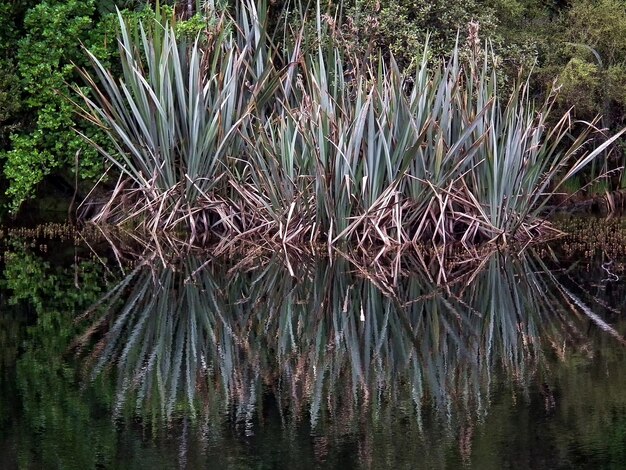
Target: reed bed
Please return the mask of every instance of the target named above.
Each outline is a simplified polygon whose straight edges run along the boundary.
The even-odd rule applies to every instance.
[[[270,247],[293,245],[355,246],[368,252],[374,247],[442,245],[536,240],[559,234],[543,217],[546,204],[559,187],[617,140],[624,130],[590,151],[585,144],[597,130],[595,123],[577,124],[578,135],[570,136],[574,123],[569,112],[556,119],[550,117],[555,94],[536,104],[529,95],[528,81],[522,80],[508,96],[497,88],[495,65],[488,48],[466,60],[460,59],[459,46],[448,60],[429,61],[428,45],[414,76],[405,76],[391,57],[356,57],[342,47],[338,26],[342,20],[322,13],[318,4],[316,18],[302,20],[316,23],[317,43],[303,47],[304,32],[283,31],[293,39],[276,45],[266,27],[267,4],[242,1],[233,17],[222,15],[207,34],[192,41],[178,37],[167,19],[131,26],[119,14],[121,77],[116,77],[92,54],[92,71],[82,70],[90,92],[77,90],[81,98],[80,113],[107,132],[114,150],[109,151],[93,143],[120,173],[116,185],[96,212],[82,215],[95,223],[129,224],[145,233],[179,233],[193,243],[217,241],[236,243],[245,240]]]

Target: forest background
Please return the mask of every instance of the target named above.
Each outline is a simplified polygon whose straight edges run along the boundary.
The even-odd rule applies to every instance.
[[[590,121],[600,113],[602,126],[613,131],[624,126],[626,105],[626,0],[345,0],[342,4],[341,45],[365,59],[373,54],[393,55],[403,70],[409,74],[423,53],[424,44],[428,38],[433,59],[446,58],[458,40],[463,48],[472,47],[466,40],[469,24],[478,25],[481,41],[490,40],[498,65],[499,86],[505,88],[531,71],[532,90],[538,100],[551,91],[555,82],[560,89],[556,105],[564,111],[573,106],[575,118]],[[105,162],[76,132],[76,130],[105,145],[105,137],[79,117],[71,101],[74,87],[84,85],[76,69],[89,64],[83,46],[115,70],[118,48],[115,34],[119,25],[115,13],[117,7],[128,18],[139,20],[153,15],[153,2],[143,0],[7,0],[0,3],[0,104],[0,216],[18,214],[30,207],[50,207],[85,195],[105,171]],[[176,26],[178,34],[196,35],[208,27],[222,11],[234,8],[236,1],[162,0],[180,20]],[[269,4],[270,22],[291,21],[288,0],[270,0]],[[625,147],[615,149],[605,169],[622,165]],[[331,19],[337,16],[338,1],[322,0],[322,7]],[[620,177],[609,185],[622,185]]]

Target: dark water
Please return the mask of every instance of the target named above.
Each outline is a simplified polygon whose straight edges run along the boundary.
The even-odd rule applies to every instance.
[[[13,235],[3,241],[0,328],[0,468],[253,468],[533,468],[626,468],[626,376],[624,260],[618,252],[607,253],[611,244],[592,246],[571,238],[518,254],[487,253],[477,262],[449,266],[447,288],[436,286],[437,269],[407,260],[391,269],[359,268],[343,258],[315,260],[275,257],[212,259],[200,254],[171,255],[150,246],[139,255],[98,242],[90,249],[83,243]]]

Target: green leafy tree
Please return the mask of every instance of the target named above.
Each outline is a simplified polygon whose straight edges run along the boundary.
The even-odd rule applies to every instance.
[[[21,132],[13,134],[11,138],[11,149],[4,154],[4,173],[9,182],[7,193],[11,200],[10,206],[13,211],[17,210],[22,202],[33,195],[36,187],[54,168],[67,173],[74,168],[74,156],[85,147],[83,141],[71,128],[77,127],[93,135],[94,129],[86,129],[84,123],[78,122],[74,108],[69,100],[69,83],[75,80],[75,65],[85,61],[80,45],[90,46],[100,53],[104,51],[105,33],[94,24],[95,5],[93,0],[74,0],[66,1],[48,0],[37,5],[28,11],[24,20],[24,27],[29,33],[18,41],[17,59],[24,109],[34,116],[33,122]],[[95,152],[84,149],[81,158],[81,176],[94,177],[103,168]]]
[[[571,27],[566,29],[567,51],[571,57],[559,78],[563,86],[562,100],[569,104],[577,105],[580,117],[588,118],[596,114],[604,114],[606,125],[614,128],[623,124],[626,105],[626,15],[626,0],[575,0],[564,19]],[[582,99],[581,94],[587,91],[587,99]],[[595,103],[589,103],[590,98]]]

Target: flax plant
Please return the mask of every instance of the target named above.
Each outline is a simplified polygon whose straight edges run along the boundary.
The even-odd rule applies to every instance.
[[[329,249],[348,244],[367,251],[377,247],[448,245],[459,242],[469,246],[486,242],[531,241],[558,233],[543,218],[546,204],[557,189],[620,137],[624,130],[589,152],[586,147],[596,123],[578,124],[579,135],[569,136],[574,124],[568,112],[548,128],[554,95],[535,105],[524,80],[507,97],[497,88],[496,65],[487,46],[482,54],[475,50],[469,59],[461,59],[458,46],[448,60],[430,63],[428,46],[413,78],[403,75],[392,57],[358,57],[341,45],[341,18],[323,14],[319,5],[312,21],[301,12],[303,22],[316,21],[316,43],[304,45],[304,28],[279,47],[266,29],[267,5],[249,0],[240,4],[234,17],[222,17],[208,39],[180,40],[165,20],[132,31],[120,14],[120,46],[123,78],[116,78],[92,55],[94,74],[84,73],[92,94],[82,93],[84,114],[108,133],[116,150],[115,155],[100,149],[121,171],[121,180],[95,222],[134,220],[147,230],[183,230],[194,240],[201,231],[235,243],[246,238],[269,247],[325,243]]]
[[[123,72],[120,78],[116,77],[92,54],[86,51],[93,65],[93,72],[82,71],[91,91],[90,95],[77,90],[83,101],[82,113],[107,133],[116,153],[97,147],[121,171],[122,177],[111,199],[95,220],[109,219],[118,222],[131,218],[138,219],[147,230],[175,228],[183,221],[195,233],[195,222],[203,222],[205,231],[210,228],[206,210],[210,209],[226,220],[230,212],[224,208],[224,196],[215,189],[229,185],[223,180],[232,163],[231,159],[239,156],[246,144],[238,133],[250,114],[253,98],[259,91],[253,86],[263,81],[262,49],[257,48],[258,34],[239,47],[236,36],[248,37],[259,27],[255,7],[251,4],[240,16],[239,25],[249,29],[231,31],[226,25],[226,17],[221,17],[211,31],[207,31],[208,38],[198,37],[192,41],[177,36],[171,24],[165,18],[131,27],[118,12],[120,28],[120,60]],[[256,67],[250,67],[254,58]]]

